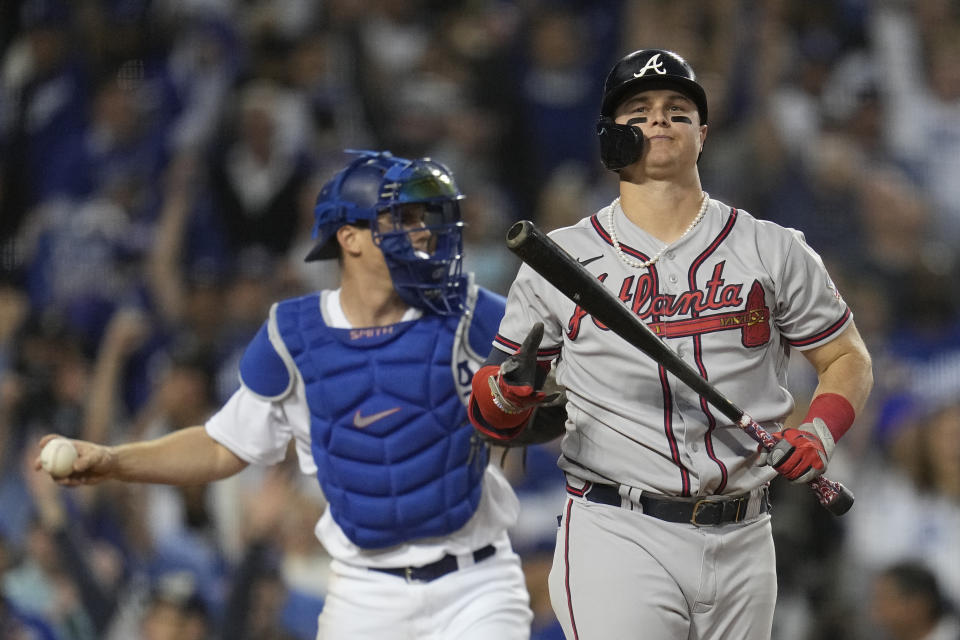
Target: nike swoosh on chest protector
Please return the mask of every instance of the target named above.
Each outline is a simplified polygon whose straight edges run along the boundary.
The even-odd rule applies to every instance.
[[[377,421],[399,411],[401,407],[394,407],[396,408],[389,409],[372,414],[368,416],[362,416],[360,410],[357,410],[353,417],[353,425],[358,428],[364,428]]]

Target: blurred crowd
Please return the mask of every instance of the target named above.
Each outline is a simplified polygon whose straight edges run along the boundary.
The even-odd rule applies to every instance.
[[[954,0],[144,0],[0,0],[0,638],[312,640],[325,591],[327,558],[311,532],[324,497],[292,464],[268,471],[252,467],[228,481],[183,489],[113,484],[65,491],[31,468],[38,434],[50,432],[107,443],[151,437],[204,421],[237,388],[237,358],[274,301],[335,283],[335,266],[302,263],[311,242],[312,206],[320,185],[344,162],[344,148],[388,149],[404,157],[430,156],[450,166],[465,194],[466,266],[482,285],[504,294],[519,264],[502,242],[511,221],[528,217],[547,230],[572,223],[614,199],[617,178],[600,166],[594,132],[604,75],[622,54],[644,46],[674,49],[691,62],[707,92],[712,121],[699,169],[704,187],[715,198],[802,232],[824,258],[873,355],[877,383],[870,404],[838,449],[829,474],[853,488],[857,504],[841,519],[825,514],[806,487],[774,482],[774,521],[780,594],[774,636],[780,640],[906,639],[927,626],[955,640],[960,586],[960,198],[960,4]],[[504,463],[521,497],[522,517],[512,536],[529,578],[536,640],[560,638],[545,589],[563,488],[552,444],[509,455]],[[790,375],[799,410],[805,409],[815,378],[799,361]]]

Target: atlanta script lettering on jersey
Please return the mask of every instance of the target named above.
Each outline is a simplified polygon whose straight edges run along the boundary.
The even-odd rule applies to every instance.
[[[618,298],[630,307],[642,320],[653,320],[648,323],[655,333],[668,337],[680,337],[727,329],[743,329],[743,341],[746,346],[759,346],[769,339],[769,309],[765,302],[765,293],[759,281],[754,281],[748,294],[746,307],[741,311],[731,311],[700,316],[703,313],[736,309],[740,310],[744,302],[742,295],[744,284],[726,284],[723,278],[724,261],[716,264],[704,290],[694,289],[677,295],[658,292],[656,271],[652,269],[644,274],[627,276],[621,283]],[[580,332],[583,318],[589,314],[578,304],[567,323],[567,338],[576,340]],[[591,317],[595,326],[602,330],[607,330],[606,325]],[[694,316],[687,319],[669,321],[662,318],[674,318],[678,316]],[[603,283],[609,274],[603,273],[597,277]]]

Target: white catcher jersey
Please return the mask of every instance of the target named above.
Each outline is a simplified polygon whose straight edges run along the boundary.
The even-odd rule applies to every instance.
[[[703,377],[768,430],[778,431],[795,405],[786,383],[790,348],[804,350],[824,344],[841,334],[853,318],[818,255],[806,244],[802,234],[712,200],[701,222],[674,244],[649,268],[628,267],[616,254],[609,231],[611,209],[621,250],[636,263],[651,259],[665,245],[627,219],[616,202],[572,226],[553,231],[548,235],[581,263]],[[567,422],[559,464],[562,470],[587,481],[621,484],[655,493],[681,496],[744,493],[768,481],[776,474],[770,467],[757,466],[757,443],[678,379],[604,326],[524,263],[509,291],[507,309],[493,346],[513,354],[535,322],[544,321],[545,331],[537,357],[556,360],[556,380],[567,389]]]
[[[483,493],[476,512],[461,529],[448,536],[416,540],[384,549],[369,550],[360,548],[351,542],[327,509],[315,527],[316,535],[332,558],[357,566],[376,567],[418,566],[435,561],[445,554],[461,555],[492,543],[504,548],[510,546],[506,530],[515,524],[519,513],[519,502],[508,481],[497,466],[489,463],[485,471]],[[317,469],[311,451],[310,419],[303,379],[297,374],[291,392],[279,401],[267,400],[242,385],[219,411],[208,420],[205,426],[209,435],[250,464],[271,465],[281,462],[285,457],[289,441],[294,440],[301,472],[315,476]],[[325,319],[330,326],[351,328],[340,303],[340,290],[322,291],[321,302]],[[462,345],[458,350],[458,357],[467,360],[462,364],[475,372],[483,358]],[[417,319],[422,313],[411,308],[404,317],[403,321]],[[465,403],[469,387],[462,394]]]

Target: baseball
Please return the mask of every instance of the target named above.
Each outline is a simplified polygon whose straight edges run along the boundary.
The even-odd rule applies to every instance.
[[[46,444],[41,452],[41,467],[53,477],[57,478],[67,476],[72,472],[74,462],[78,455],[76,450],[72,443],[67,439],[58,437],[53,439]]]

